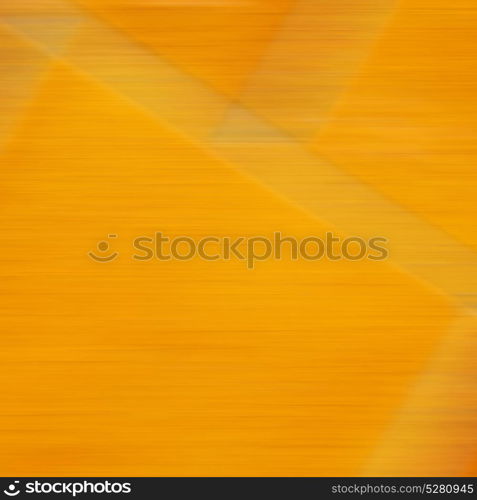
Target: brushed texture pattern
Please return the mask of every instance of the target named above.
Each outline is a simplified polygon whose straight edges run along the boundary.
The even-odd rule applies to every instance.
[[[0,4],[0,141],[1,152],[0,307],[2,411],[0,415],[1,475],[23,476],[214,476],[477,475],[477,325],[476,136],[477,46],[473,40],[477,13],[473,0],[170,0],[17,0]],[[133,237],[156,232],[194,237],[272,235],[276,230],[299,238],[326,233],[389,237],[391,258],[384,262],[268,260],[251,271],[238,261],[138,262],[127,258]],[[121,255],[113,263],[99,264],[86,256],[108,234],[119,235],[111,244]]]

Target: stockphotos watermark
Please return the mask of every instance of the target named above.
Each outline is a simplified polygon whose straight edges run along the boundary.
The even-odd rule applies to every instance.
[[[331,261],[347,260],[352,261],[368,260],[379,261],[387,259],[389,255],[387,238],[380,236],[365,239],[358,236],[353,236],[343,239],[328,231],[323,237],[309,236],[300,239],[292,236],[285,236],[280,232],[275,232],[272,237],[258,236],[241,236],[237,237],[223,236],[208,236],[197,239],[187,236],[168,237],[159,231],[150,236],[139,236],[131,239],[131,259],[142,262],[178,260],[183,261],[198,259],[211,262],[221,260],[225,261],[236,260],[243,261],[248,269],[254,269],[257,263],[271,259],[280,260],[287,258],[294,260],[318,261],[324,259]],[[120,237],[116,234],[109,234],[107,239],[99,241],[95,250],[87,253],[92,260],[101,263],[113,262],[120,256],[119,252],[113,250],[113,241]]]
[[[73,497],[83,494],[129,494],[132,490],[131,483],[128,482],[95,480],[91,481],[85,480],[80,481],[52,480],[38,480],[23,482],[16,480],[8,485],[2,492],[7,496],[14,497],[20,494],[53,494],[70,495]]]

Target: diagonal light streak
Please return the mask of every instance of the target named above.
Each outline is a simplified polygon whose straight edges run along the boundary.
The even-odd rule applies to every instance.
[[[473,294],[477,289],[477,259],[473,251],[457,242],[440,229],[432,226],[415,215],[392,202],[371,188],[327,162],[318,158],[277,128],[269,125],[244,107],[222,128],[222,135],[206,143],[204,139],[229,102],[224,96],[218,95],[206,86],[125,39],[116,32],[89,19],[85,26],[80,27],[68,51],[61,57],[51,53],[39,44],[35,44],[53,59],[65,63],[126,98],[184,135],[202,149],[215,155],[298,207],[338,228],[347,234],[357,234],[363,237],[381,235],[390,239],[391,261],[407,272],[433,287],[437,292],[446,294],[457,304],[473,308],[477,302]],[[97,36],[102,39],[101,47],[96,42]]]

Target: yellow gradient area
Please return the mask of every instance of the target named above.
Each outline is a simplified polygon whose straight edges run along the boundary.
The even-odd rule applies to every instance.
[[[469,1],[445,2],[337,1],[219,1],[19,0],[12,6],[0,5],[0,111],[0,272],[2,285],[0,306],[2,411],[0,465],[4,476],[438,476],[475,474],[476,462],[475,299],[477,288],[474,218],[475,111],[471,99],[475,74],[470,30],[476,15]],[[169,236],[270,237],[277,231],[300,239],[332,232],[339,236],[388,237],[391,257],[385,261],[294,261],[289,256],[257,263],[252,271],[241,260],[133,261],[132,240],[159,231]],[[103,265],[87,257],[105,239],[119,258]]]
[[[477,55],[477,45],[470,42],[476,19],[475,4],[470,0],[459,0],[453,3],[421,1],[401,1],[401,7],[389,24],[387,29],[345,93],[335,106],[331,119],[316,136],[316,150],[366,183],[371,184],[394,200],[433,224],[437,225],[463,243],[477,249],[477,232],[473,229],[475,220],[477,179],[475,165],[477,154],[476,138],[477,106],[473,98],[477,90],[477,75],[474,62]]]
[[[125,33],[138,43],[146,45],[155,53],[178,65],[185,71],[196,77],[204,80],[219,91],[224,92],[233,97],[237,94],[251,72],[260,64],[262,55],[269,43],[276,35],[289,9],[293,7],[294,0],[206,0],[198,2],[193,0],[139,0],[127,0],[123,2],[104,0],[77,0],[78,4]]]

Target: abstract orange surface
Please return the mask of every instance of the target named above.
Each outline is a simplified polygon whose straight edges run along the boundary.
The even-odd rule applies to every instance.
[[[17,0],[0,2],[0,194],[1,474],[5,476],[460,476],[477,475],[477,82],[475,30],[477,10],[472,0]],[[156,232],[194,237],[270,235],[278,231],[301,238],[331,231],[344,236],[385,236],[389,241],[390,259],[380,262],[266,260],[250,271],[239,261],[158,261],[143,263],[124,258],[133,237]],[[121,257],[105,265],[90,260],[86,254],[110,233],[119,235],[112,244]]]

